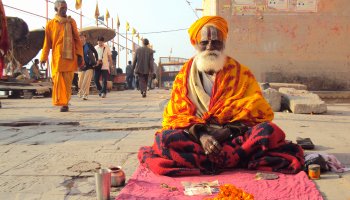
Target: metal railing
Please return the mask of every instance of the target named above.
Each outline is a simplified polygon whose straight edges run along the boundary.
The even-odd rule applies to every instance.
[[[168,89],[172,88],[175,78],[182,67],[188,59],[184,58],[174,57],[160,57],[159,59],[158,72],[157,76],[158,80],[158,87],[161,88]]]

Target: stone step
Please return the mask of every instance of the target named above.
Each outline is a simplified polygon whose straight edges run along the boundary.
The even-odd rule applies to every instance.
[[[283,88],[293,88],[299,90],[307,90],[307,86],[303,84],[289,83],[269,83],[270,87],[277,90],[278,92],[279,88],[285,87]]]
[[[318,95],[322,99],[350,99],[350,91],[311,91],[314,93]]]
[[[281,92],[280,94],[277,90],[270,88],[266,88],[268,89],[262,90],[262,91],[264,98],[267,100],[271,107],[274,112],[276,112],[280,111],[281,107]]]
[[[293,113],[298,114],[319,114],[327,112],[327,106],[325,102],[321,100],[319,96],[318,95],[308,91],[304,90],[299,90],[292,88],[282,88],[278,89],[282,96],[282,106],[285,107],[289,108]]]

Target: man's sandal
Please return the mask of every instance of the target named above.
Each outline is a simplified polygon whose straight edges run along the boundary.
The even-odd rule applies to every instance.
[[[315,146],[311,140],[310,138],[303,138],[297,137],[296,141],[298,145],[300,145],[303,149],[310,150],[314,149],[315,147]]]
[[[67,106],[63,106],[60,108],[60,112],[68,112],[69,111],[69,107]]]

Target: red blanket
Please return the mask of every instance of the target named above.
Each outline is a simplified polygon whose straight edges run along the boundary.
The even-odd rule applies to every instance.
[[[121,192],[117,196],[116,200],[149,200],[153,199],[162,200],[201,200],[207,197],[213,197],[216,195],[208,196],[185,196],[183,192],[184,190],[180,181],[190,181],[194,182],[218,180],[220,185],[223,184],[228,183],[232,184],[248,193],[253,194],[256,200],[283,200],[304,200],[308,199],[317,200],[322,200],[322,196],[312,181],[308,179],[307,175],[302,171],[294,175],[288,175],[277,173],[280,179],[272,180],[255,180],[256,171],[240,170],[236,170],[213,176],[205,175],[200,176],[172,177],[156,175],[142,165],[140,165]],[[169,189],[161,187],[162,182],[172,187],[177,187],[177,190],[173,191],[169,191]]]
[[[201,174],[216,174],[225,170],[238,167],[268,171],[273,171],[285,173],[295,173],[299,172],[304,164],[304,158],[303,151],[299,145],[285,142],[285,134],[278,126],[271,122],[265,122],[257,125],[248,130],[243,136],[238,136],[231,141],[227,141],[222,144],[223,148],[220,154],[216,156],[206,156],[201,145],[191,140],[188,134],[181,130],[167,130],[156,134],[153,146],[142,147],[139,152],[138,157],[141,163],[148,167],[152,171],[156,174],[171,176],[198,175]]]

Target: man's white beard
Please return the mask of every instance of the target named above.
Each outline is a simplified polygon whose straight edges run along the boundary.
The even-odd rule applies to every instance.
[[[223,68],[225,64],[226,58],[225,54],[221,51],[214,50],[210,51],[206,50],[202,52],[198,52],[196,56],[196,61],[197,69],[202,72],[215,72],[215,73],[219,71]]]

